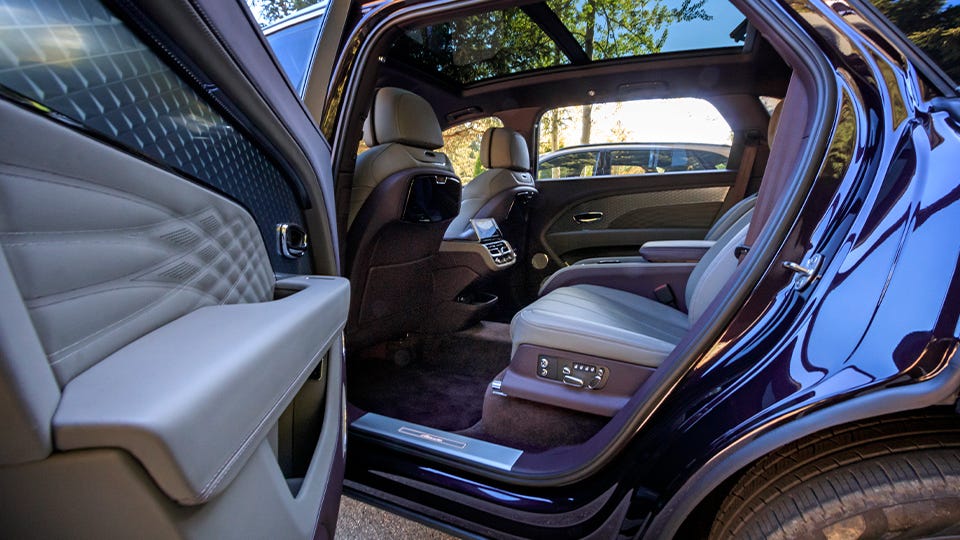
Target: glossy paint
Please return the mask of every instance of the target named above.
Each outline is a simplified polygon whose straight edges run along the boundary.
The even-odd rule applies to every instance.
[[[482,535],[558,538],[589,535],[635,537],[673,520],[674,525],[685,518],[661,515],[662,508],[680,508],[673,496],[710,461],[819,411],[828,413],[865,396],[889,394],[893,408],[928,405],[921,397],[912,404],[894,402],[896,390],[926,381],[946,380],[946,368],[955,361],[960,303],[960,125],[943,112],[932,112],[928,100],[935,94],[900,50],[844,2],[791,1],[792,14],[816,37],[834,71],[839,99],[834,105],[834,131],[820,173],[778,255],[726,331],[698,361],[630,443],[607,467],[583,482],[550,488],[523,488],[460,472],[454,464],[424,459],[351,434],[347,489],[416,514]],[[815,252],[825,257],[818,280],[800,292],[791,287],[792,274],[780,265],[785,261],[799,262]],[[359,47],[363,36],[354,35],[349,46]],[[337,116],[333,110],[324,125],[334,125]],[[708,493],[700,492],[687,511]],[[669,525],[653,531],[673,531]]]

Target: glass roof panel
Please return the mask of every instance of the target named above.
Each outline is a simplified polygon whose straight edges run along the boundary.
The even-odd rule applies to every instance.
[[[603,60],[661,53],[737,46],[742,44],[729,36],[745,17],[726,0],[547,0],[547,5],[552,9],[575,38],[591,60]]]
[[[726,0],[546,0],[544,4],[558,16],[559,25],[530,12],[536,21],[519,8],[498,10],[406,30],[392,46],[389,57],[428,73],[434,73],[463,85],[524,72],[571,64],[571,58],[596,61],[680,51],[742,46],[742,42],[730,37],[745,18]],[[568,50],[570,57],[543,29],[548,27],[555,37],[568,31],[584,51]],[[571,39],[565,46],[577,47]]]
[[[427,72],[435,72],[462,84],[528,71],[561,65],[569,64],[569,60],[539,26],[517,7],[500,11],[494,11],[409,30],[393,44],[390,55]]]

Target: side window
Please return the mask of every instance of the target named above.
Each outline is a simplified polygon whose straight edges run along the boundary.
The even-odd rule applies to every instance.
[[[0,20],[0,35],[5,37],[0,58],[0,88],[40,112],[50,114],[96,133],[105,140],[234,198],[254,215],[276,272],[309,273],[307,257],[296,261],[282,258],[273,247],[278,223],[303,223],[301,207],[291,187],[293,181],[246,133],[239,130],[118,19],[98,0],[40,0],[32,2],[19,2],[19,7],[6,9]]]
[[[450,127],[443,131],[444,146],[442,150],[451,161],[454,169],[464,185],[486,170],[481,163],[480,154],[480,148],[483,135],[489,127],[503,127],[502,121],[495,116],[473,120]]]
[[[581,151],[561,154],[554,157],[544,156],[538,167],[538,179],[567,178],[593,176],[596,172],[598,152],[594,151]]]
[[[726,167],[733,135],[728,123],[709,101],[695,98],[676,98],[672,99],[638,100],[559,108],[546,111],[540,119],[538,146],[539,156],[538,179],[571,178],[589,176],[632,176],[722,169]]]
[[[647,149],[638,149],[636,150],[612,150],[610,153],[610,164],[609,171],[605,174],[614,175],[634,175],[645,174],[648,172],[664,172],[657,169],[657,164],[658,152]]]
[[[268,41],[283,69],[298,94],[302,96],[306,80],[306,69],[312,57],[319,36],[320,26],[323,16],[319,15],[300,23],[271,32],[266,35]]]

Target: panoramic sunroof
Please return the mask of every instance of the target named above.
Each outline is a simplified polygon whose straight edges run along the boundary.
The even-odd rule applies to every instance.
[[[393,45],[391,55],[428,72],[436,72],[461,84],[517,73],[570,63],[569,59],[536,23],[518,7],[504,10],[494,11],[409,30]]]
[[[743,16],[726,0],[646,0],[642,2],[616,0],[548,0],[518,8],[508,8],[407,30],[392,46],[390,57],[429,73],[435,73],[462,85],[524,72],[570,64],[642,56],[660,53],[729,47],[742,44],[731,37],[731,33],[743,21]]]
[[[547,0],[547,4],[575,38],[591,60],[603,60],[681,51],[729,47],[741,45],[729,35],[745,17],[727,0],[657,0],[644,2],[599,0]]]

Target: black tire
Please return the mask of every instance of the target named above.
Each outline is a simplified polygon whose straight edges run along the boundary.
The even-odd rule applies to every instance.
[[[710,533],[711,539],[783,539],[806,538],[831,539],[887,539],[940,537],[960,535],[960,439],[956,438],[957,419],[941,417],[937,419],[902,419],[898,421],[861,426],[865,431],[832,432],[801,445],[795,445],[766,458],[750,469],[731,491],[721,506]]]

